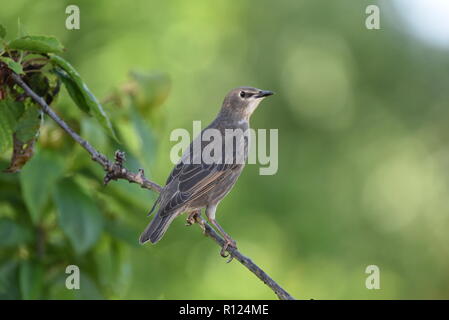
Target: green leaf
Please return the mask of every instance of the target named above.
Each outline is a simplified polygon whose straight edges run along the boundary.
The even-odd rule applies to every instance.
[[[32,157],[34,153],[34,148],[42,121],[42,113],[35,105],[29,105],[18,121],[13,135],[13,152],[9,167],[3,171],[9,173],[15,173],[20,171],[23,167]]]
[[[65,76],[60,70],[56,69],[56,74],[60,77],[67,89],[70,95],[79,108],[90,113],[90,114],[94,116],[101,125],[108,133],[112,138],[117,139],[111,123],[103,108],[97,99],[88,88],[72,65],[63,58],[53,54],[49,60],[56,66],[63,70],[66,74]]]
[[[55,37],[49,36],[24,36],[17,39],[11,41],[8,45],[9,49],[23,50],[40,53],[62,53],[64,49],[62,45]]]
[[[46,205],[56,181],[63,173],[63,163],[60,158],[56,154],[49,152],[38,152],[21,172],[20,177],[21,186],[23,197],[32,219],[33,223],[36,224],[40,221],[43,211]]]
[[[54,199],[59,216],[59,224],[71,242],[75,250],[78,254],[82,254],[91,248],[97,241],[102,231],[103,225],[102,215],[92,199],[83,191],[79,185],[68,179],[65,179],[58,183],[54,193]]]
[[[72,99],[79,108],[83,111],[89,114],[90,112],[90,108],[88,104],[85,100],[85,98],[82,92],[77,85],[74,80],[72,80],[65,71],[61,69],[55,68],[54,70],[56,75],[57,75],[64,85],[65,86],[67,91]]]
[[[39,131],[42,120],[41,112],[36,106],[32,105],[27,107],[25,111],[19,119],[15,128],[16,137],[22,142],[26,142],[36,137]]]
[[[41,265],[36,262],[32,261],[22,261],[20,266],[19,273],[19,277],[20,289],[23,299],[28,300],[33,300],[40,299],[41,297],[43,285],[43,270]]]
[[[0,100],[0,153],[2,153],[8,149],[12,144],[12,135],[18,120],[25,108],[23,102],[17,102],[7,99],[3,100]]]
[[[4,218],[0,218],[0,247],[10,247],[25,243],[31,239],[31,233],[27,229],[19,225],[14,221],[10,219]]]
[[[0,38],[3,39],[6,37],[6,30],[4,26],[0,24]]]
[[[0,61],[4,62],[8,67],[10,69],[16,73],[17,74],[24,74],[24,72],[22,68],[22,65],[11,58],[7,57],[0,56]]]

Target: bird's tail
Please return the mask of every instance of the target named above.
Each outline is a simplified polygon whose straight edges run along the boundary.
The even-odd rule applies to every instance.
[[[155,243],[159,241],[163,236],[171,223],[176,216],[175,214],[170,214],[162,216],[160,214],[156,214],[152,221],[150,223],[141,235],[140,238],[140,243],[142,244],[148,242],[146,241],[151,241],[151,243]]]
[[[147,215],[148,216],[150,216],[155,209],[157,205],[161,202],[161,196],[159,196],[154,203],[151,209]]]

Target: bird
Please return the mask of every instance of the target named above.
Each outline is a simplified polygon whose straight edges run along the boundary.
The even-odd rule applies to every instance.
[[[187,222],[189,226],[194,223],[196,215],[201,215],[201,210],[205,208],[205,213],[209,222],[214,226],[225,240],[220,253],[222,257],[227,257],[226,251],[229,247],[237,248],[236,243],[219,224],[215,218],[217,207],[222,199],[230,192],[243,170],[248,154],[248,148],[249,138],[247,134],[228,137],[226,133],[230,130],[247,133],[250,126],[250,117],[263,99],[274,94],[274,92],[251,87],[239,87],[232,90],[226,95],[216,118],[193,140],[171,172],[166,182],[148,215],[149,215],[158,207],[156,214],[139,238],[141,245],[149,241],[154,244],[161,239],[174,219],[184,213],[188,213]],[[210,154],[210,159],[205,159],[205,151],[208,145],[213,142],[215,148]],[[209,133],[216,133],[212,142],[204,137]],[[232,148],[226,148],[225,143],[232,141]]]

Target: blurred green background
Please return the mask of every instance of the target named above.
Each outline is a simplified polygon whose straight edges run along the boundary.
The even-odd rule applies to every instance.
[[[265,1],[49,1],[1,0],[0,21],[14,35],[18,16],[29,34],[55,35],[68,49],[63,56],[75,66],[96,96],[102,101],[121,138],[121,144],[113,143],[94,122],[75,109],[65,90],[52,106],[92,144],[111,158],[117,148],[127,151],[129,169],[145,168],[148,177],[163,184],[172,166],[169,158],[171,129],[192,127],[192,120],[202,120],[204,125],[213,119],[228,89],[243,85],[272,90],[278,94],[263,102],[251,120],[252,128],[279,128],[279,170],[274,176],[259,176],[259,165],[248,165],[233,191],[224,199],[216,214],[219,222],[236,239],[241,251],[250,257],[297,299],[449,299],[449,231],[449,189],[448,112],[449,90],[448,25],[435,18],[448,13],[447,1],[425,1],[425,8],[416,1]],[[204,237],[197,226],[187,228],[183,217],[176,219],[161,242],[156,245],[138,246],[138,236],[150,220],[146,215],[156,195],[121,180],[102,187],[102,170],[50,120],[46,119],[36,155],[20,174],[0,174],[0,294],[1,298],[88,299],[274,299],[276,295],[236,261],[226,264],[214,242]],[[149,85],[143,90],[140,114],[128,108],[130,102],[116,98],[129,86],[130,70],[146,74]],[[81,271],[81,291],[69,291],[64,287],[66,265],[77,264]],[[367,30],[365,9],[368,4],[378,4],[381,11],[381,30]],[[77,4],[81,11],[81,30],[65,29],[66,5]],[[381,290],[367,290],[365,268],[373,264],[379,266]],[[75,217],[85,217],[75,227],[61,228],[61,210],[65,208]],[[11,153],[1,155],[1,169],[6,167]],[[42,218],[36,225],[29,217],[37,211]]]

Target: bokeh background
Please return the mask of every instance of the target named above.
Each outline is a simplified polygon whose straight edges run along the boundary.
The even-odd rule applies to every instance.
[[[449,108],[449,3],[443,0],[341,1],[226,1],[59,1],[1,0],[0,23],[6,26],[9,34],[15,34],[18,16],[29,34],[55,35],[67,48],[64,57],[72,63],[107,110],[121,138],[120,145],[108,138],[94,121],[76,110],[65,91],[52,106],[91,143],[111,158],[116,148],[127,150],[129,168],[143,167],[150,178],[162,184],[171,169],[169,133],[176,128],[192,129],[192,120],[212,121],[228,89],[245,84],[271,90],[278,94],[264,101],[251,120],[254,128],[279,129],[279,170],[274,176],[259,176],[259,165],[248,165],[234,189],[222,203],[216,215],[224,228],[236,239],[242,252],[250,257],[298,299],[449,299],[449,204]],[[137,237],[150,220],[146,215],[156,195],[122,181],[102,187],[102,170],[48,118],[39,140],[39,151],[19,175],[0,173],[0,297],[11,299],[32,298],[53,299],[275,299],[274,294],[236,261],[226,265],[216,244],[202,235],[198,227],[185,227],[183,218],[176,219],[162,241],[156,245],[138,246]],[[77,264],[81,271],[81,290],[71,292],[64,287],[66,265]],[[81,11],[81,29],[72,31],[65,28],[66,5],[77,4]],[[381,30],[367,30],[365,8],[370,4],[378,4],[381,14]],[[365,268],[374,264],[380,268],[381,290],[367,290]],[[140,78],[141,100],[129,102],[125,93]],[[74,227],[62,229],[60,209],[72,214]],[[10,153],[1,154],[1,168],[6,168]],[[38,211],[42,219],[34,224],[30,217]],[[139,105],[139,113],[129,107],[130,103]]]

